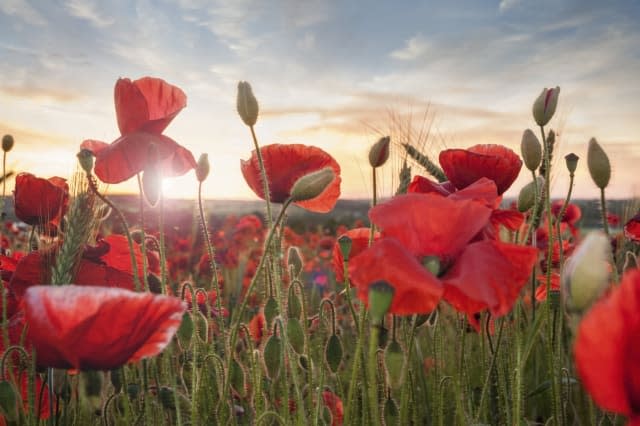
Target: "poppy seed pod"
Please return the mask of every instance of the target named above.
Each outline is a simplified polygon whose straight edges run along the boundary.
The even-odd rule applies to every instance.
[[[557,85],[555,88],[544,88],[541,93],[533,104],[533,108],[532,110],[535,121],[540,126],[546,125],[554,115],[557,105],[560,89]]]
[[[572,153],[565,155],[565,157],[566,165],[568,170],[571,174],[575,173],[576,169],[577,169],[577,165],[579,158],[576,154]]]
[[[244,123],[248,126],[254,126],[257,121],[259,110],[259,105],[252,91],[251,85],[245,81],[238,82],[237,105],[237,110]]]
[[[562,284],[568,308],[578,312],[582,312],[589,308],[602,294],[609,284],[609,266],[608,262],[611,256],[611,247],[608,237],[601,231],[595,231],[588,234],[578,247],[572,256],[567,259],[562,276]]]
[[[386,136],[379,139],[371,148],[369,152],[369,162],[371,167],[375,168],[380,167],[385,164],[389,157],[389,153],[390,137]]]
[[[210,165],[208,159],[208,153],[202,153],[198,160],[197,165],[195,171],[198,182],[203,182],[207,178],[210,171]]]
[[[595,184],[601,189],[607,188],[611,175],[611,166],[607,155],[595,138],[591,138],[588,145],[587,162],[590,174]]]
[[[293,185],[291,192],[291,200],[294,202],[309,200],[318,197],[328,186],[334,179],[335,175],[333,169],[330,167],[326,167],[322,169],[305,175],[298,179]]]
[[[14,139],[12,135],[8,134],[7,134],[3,136],[2,141],[2,148],[4,152],[10,152],[14,145]]]
[[[535,171],[540,165],[542,158],[542,146],[538,139],[531,129],[526,129],[523,134],[521,142],[521,154],[526,167],[531,171]]]

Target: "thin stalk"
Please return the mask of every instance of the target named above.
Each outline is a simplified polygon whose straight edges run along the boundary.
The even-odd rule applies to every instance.
[[[263,191],[264,199],[266,203],[267,217],[267,228],[271,229],[272,225],[272,214],[270,198],[270,192],[268,179],[265,168],[262,155],[256,135],[254,130],[254,126],[249,126],[251,133],[257,157],[260,170],[263,187]]]
[[[604,231],[608,238],[610,238],[610,234],[609,229],[607,218],[607,212],[605,194],[605,189],[601,187],[600,192],[601,216],[602,217],[603,227]],[[619,280],[619,278],[615,259],[615,255],[612,250],[611,254],[612,270],[612,275],[613,281],[617,283]]]
[[[407,421],[409,402],[409,395],[410,389],[408,389],[408,380],[403,383],[401,395],[400,412],[400,421]],[[413,345],[414,345],[417,320],[417,315],[413,315],[411,326],[411,331],[408,340],[406,365],[410,366],[412,361]],[[405,342],[407,341],[405,332]]]
[[[348,264],[348,260],[343,260],[343,273],[345,288],[345,295],[355,326],[356,331],[359,333],[359,324],[356,312],[351,299],[351,290],[349,277]]]
[[[159,203],[159,244],[160,252],[161,274],[161,292],[163,295],[166,294],[166,286],[168,281],[166,263],[166,249],[165,244],[164,221],[164,195],[160,192]]]
[[[364,334],[364,325],[366,314],[366,309],[363,304],[360,307],[360,316],[359,323],[360,327],[356,344],[355,354],[351,371],[352,371],[349,387],[346,408],[344,412],[344,424],[353,424],[351,417],[352,412],[351,411],[357,383],[358,372],[360,368],[359,363],[362,357],[362,350]]]
[[[502,340],[502,337],[504,325],[505,320],[501,320],[498,332],[495,348],[490,344],[491,347],[493,348],[492,355],[489,367],[482,389],[481,394],[480,401],[478,405],[478,410],[476,414],[474,423],[478,423],[481,415],[483,411],[484,403],[486,396],[490,383],[493,371],[495,367],[498,354]]]
[[[381,424],[381,419],[379,411],[378,389],[377,370],[378,365],[377,358],[379,327],[373,324],[370,328],[370,333],[368,359],[368,369],[369,381],[368,390],[369,406],[371,414],[371,424],[376,426]]]
[[[148,280],[148,272],[146,252],[145,228],[144,209],[144,198],[141,177],[140,173],[137,174],[137,179],[139,191],[139,203],[140,219],[141,241],[141,249],[143,272],[143,278],[144,288],[146,292],[150,291]]]
[[[540,201],[539,200],[538,188],[535,170],[531,171],[534,184],[534,204],[532,216],[538,210]],[[536,285],[535,274],[534,272],[533,277],[531,284],[532,316],[533,320],[535,319],[536,307],[537,301],[535,297],[535,289]],[[535,229],[531,235],[532,242],[531,244],[534,249],[537,245]],[[531,228],[533,224],[534,219],[532,218]]]

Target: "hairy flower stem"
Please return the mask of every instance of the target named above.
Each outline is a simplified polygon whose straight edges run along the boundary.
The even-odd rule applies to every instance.
[[[148,279],[148,267],[146,251],[146,244],[145,223],[144,212],[145,214],[144,203],[144,197],[142,184],[140,172],[136,175],[137,179],[139,191],[139,205],[140,219],[141,249],[143,272],[143,278],[144,288],[146,292],[150,291]]]
[[[555,353],[553,343],[554,330],[553,323],[553,317],[558,307],[551,307],[551,284],[552,260],[554,240],[551,208],[550,187],[550,150],[552,149],[546,137],[545,133],[544,126],[540,126],[541,133],[544,149],[544,161],[545,171],[544,180],[545,190],[544,197],[545,209],[548,216],[548,241],[546,265],[546,287],[547,301],[545,305],[546,309],[547,333],[547,355],[547,364],[551,385],[551,400],[552,414],[555,424],[560,426],[564,424],[564,420],[561,415],[562,411],[560,407],[558,373],[555,368],[556,363],[554,358],[560,354]]]
[[[531,222],[530,226],[530,230],[533,229],[533,217],[539,208],[540,202],[539,197],[537,180],[535,170],[531,171],[533,181],[534,191],[534,206],[533,206]],[[535,271],[532,274],[531,290],[532,310],[532,320],[535,320],[536,309],[535,286],[536,288]],[[537,244],[536,237],[536,233],[534,229],[531,235],[531,246],[536,248]]]
[[[356,331],[359,333],[359,324],[356,312],[351,299],[351,289],[349,277],[348,264],[348,260],[343,260],[343,273],[345,288],[344,293],[345,291],[345,296],[354,322]],[[357,337],[359,338],[359,334]]]
[[[485,381],[482,388],[480,399],[478,406],[478,410],[475,416],[475,421],[472,423],[478,423],[483,411],[486,395],[490,385],[491,380],[496,363],[501,344],[504,325],[505,320],[502,320],[498,329],[498,334],[495,347],[492,346],[490,341],[490,347],[492,350],[491,360],[486,375]]]
[[[411,391],[409,388],[409,380],[405,380],[402,387],[400,409],[400,418],[399,416],[401,422],[408,422],[409,394]],[[407,354],[406,365],[410,366],[412,361],[413,347],[414,344],[417,325],[417,315],[413,315],[410,329],[411,331],[409,336],[407,340],[406,335],[405,336],[405,341],[409,340],[408,341],[407,350]]]
[[[204,239],[210,261],[210,266],[212,274],[211,284],[216,293],[216,307],[217,313],[216,318],[221,336],[223,336],[223,340],[224,342],[225,331],[224,316],[223,318],[222,310],[220,288],[219,284],[217,264],[215,260],[215,251],[211,243],[202,198],[202,180],[198,187],[198,202],[201,225]]]
[[[601,215],[603,226],[604,232],[610,240],[610,235],[607,217],[607,211],[605,193],[605,188],[600,188],[600,197],[601,211]],[[612,249],[611,253],[612,271],[612,275],[613,281],[617,283],[619,280],[616,264],[615,254]]]
[[[571,199],[572,192],[574,181],[574,172],[570,172],[570,179],[568,192],[563,205],[559,214],[555,221],[557,235],[559,247],[559,264],[562,265],[564,264],[564,258],[563,242],[561,230],[561,224]]]
[[[272,229],[272,214],[270,198],[270,192],[268,179],[265,166],[257,138],[254,130],[254,126],[249,126],[251,133],[257,157],[260,170],[263,187],[263,192],[266,205],[267,214],[266,223],[268,229]]]
[[[366,317],[366,308],[361,303],[360,308],[360,312],[358,336],[356,343],[355,355],[353,359],[353,364],[351,370],[351,376],[348,393],[346,408],[344,412],[344,424],[354,424],[354,422],[351,418],[354,398],[357,384],[358,373],[360,369],[360,362],[362,357],[362,353],[364,336],[364,325]]]
[[[128,242],[132,267],[134,287],[137,292],[141,291],[141,284],[139,278],[138,267],[135,256],[134,247],[134,243],[126,219],[120,210],[113,203],[113,202],[99,192],[94,177],[89,173],[86,174],[90,189],[97,197],[114,211],[120,220]]]
[[[368,374],[369,378],[368,389],[369,406],[371,417],[371,425],[377,426],[381,424],[381,419],[379,411],[378,386],[377,366],[378,368],[377,356],[379,332],[379,326],[373,323],[370,328],[369,348],[368,357]]]
[[[287,199],[283,205],[278,217],[269,230],[264,246],[266,251],[261,257],[255,272],[246,291],[242,302],[239,308],[232,314],[233,318],[230,332],[229,345],[231,349],[235,348],[239,329],[243,314],[248,303],[249,297],[258,281],[261,275],[267,259],[266,252],[268,247],[270,247],[276,234],[276,229],[284,217],[286,209],[292,203],[291,199]],[[225,381],[225,397],[229,398],[229,374],[233,357],[231,352],[228,357],[225,372],[226,376]]]
[[[166,263],[166,250],[165,243],[164,220],[164,196],[161,192],[159,199],[159,246],[160,252],[161,274],[161,292],[164,296],[166,293],[166,286],[168,281]]]

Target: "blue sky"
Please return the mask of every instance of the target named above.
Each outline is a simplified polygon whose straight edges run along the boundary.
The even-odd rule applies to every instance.
[[[557,160],[570,151],[582,157],[575,192],[580,197],[597,197],[586,170],[587,139],[595,135],[615,163],[610,193],[617,197],[637,196],[640,191],[635,173],[640,157],[640,1],[545,0],[443,1],[198,1],[1,0],[0,5],[0,133],[13,133],[17,141],[8,163],[14,170],[33,170],[36,174],[70,176],[79,142],[88,138],[111,141],[118,136],[113,104],[113,86],[118,77],[158,76],[182,88],[188,96],[188,105],[165,132],[197,155],[207,151],[213,168],[206,195],[219,198],[254,198],[240,175],[239,163],[252,149],[250,134],[235,114],[235,93],[238,80],[250,81],[261,104],[261,116],[256,129],[261,143],[292,142],[317,145],[334,155],[342,167],[344,197],[364,197],[369,190],[366,152],[375,139],[388,133],[396,143],[405,141],[411,127],[413,143],[423,143],[428,130],[425,149],[435,157],[441,148],[467,147],[477,143],[501,143],[518,151],[522,130],[533,125],[530,105],[544,87],[561,86],[559,108],[551,126],[560,132]],[[191,175],[167,182],[167,190],[173,195],[190,196],[197,190]],[[383,172],[383,195],[391,194],[400,158],[399,154]],[[567,187],[566,171],[559,161],[554,180],[554,196],[562,196]],[[126,191],[135,188],[132,183],[110,187],[110,191]],[[528,180],[523,171],[510,196]]]

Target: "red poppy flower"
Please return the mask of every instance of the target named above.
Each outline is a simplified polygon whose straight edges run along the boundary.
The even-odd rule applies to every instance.
[[[156,146],[162,176],[179,176],[196,167],[196,163],[191,152],[167,136],[161,134],[178,113],[186,106],[186,96],[182,90],[158,78],[145,77],[138,80],[120,79],[116,82],[114,93],[117,119],[121,137],[110,144],[95,140],[85,140],[80,147],[91,151],[95,156],[95,173],[104,183],[120,183],[140,172],[147,166],[149,149],[152,144]]]
[[[332,392],[328,391],[323,391],[322,396],[324,405],[328,408],[331,413],[332,417],[332,421],[331,426],[342,426],[344,419],[344,413],[342,400],[336,395]]]
[[[624,229],[624,233],[625,237],[635,242],[640,242],[640,213],[638,213],[625,224]]]
[[[312,199],[294,203],[299,206],[310,211],[324,213],[332,210],[340,194],[340,167],[333,157],[321,149],[316,147],[299,144],[273,144],[262,147],[261,151],[268,181],[271,201],[277,203],[284,203],[290,196],[293,185],[298,179],[310,173],[315,172],[330,166],[335,175],[334,179],[320,195]],[[257,156],[254,150],[250,159],[241,161],[241,170],[246,181],[255,194],[264,199],[262,180]]]
[[[540,275],[536,278],[540,284],[536,287],[535,296],[536,300],[541,302],[546,300],[547,296],[546,281],[546,275]],[[552,272],[551,277],[551,291],[561,291],[560,278],[560,274],[556,272]]]
[[[620,218],[619,215],[615,214],[616,213],[607,212],[606,218],[609,225],[613,227],[617,227],[618,226],[620,222]]]
[[[127,363],[154,356],[161,352],[171,340],[181,321],[185,307],[180,299],[146,293],[138,293],[116,288],[66,285],[68,286],[35,286],[28,289],[25,295],[25,312],[28,325],[28,337],[36,351],[37,364],[42,367],[106,370],[116,368]]]
[[[488,178],[495,181],[499,196],[510,187],[517,177],[522,165],[522,161],[516,153],[510,149],[501,145],[489,144],[485,145],[479,144],[466,149],[451,149],[442,151],[439,156],[439,161],[448,179],[459,189],[467,187],[482,177]]]
[[[635,270],[626,273],[621,282],[606,298],[601,300],[593,306],[580,323],[575,346],[575,357],[577,370],[584,386],[596,403],[605,409],[628,416],[632,422],[640,422],[640,344],[640,315],[640,271]]]
[[[567,207],[561,219],[561,221],[566,223],[572,226],[576,224],[581,218],[581,210],[579,206],[570,202]],[[551,206],[552,214],[557,218],[564,205],[564,200],[555,200]]]
[[[15,183],[14,197],[15,201],[15,213],[17,218],[30,225],[41,225],[49,223],[54,225],[58,225],[61,218],[68,203],[68,186],[65,179],[58,177],[52,177],[48,179],[39,178],[29,173],[21,173],[16,176]]]
[[[352,259],[368,248],[371,230],[370,228],[355,228],[339,236],[341,237],[344,235],[350,238],[352,242],[351,249],[349,255],[350,259]],[[343,258],[339,243],[334,244],[332,255],[332,264],[336,281],[340,283],[344,282]],[[377,241],[380,237],[380,233],[376,231],[374,235],[374,241]]]
[[[474,238],[489,222],[491,209],[482,203],[471,200],[458,200],[433,194],[407,194],[375,207],[369,213],[371,220],[382,229],[382,238],[371,247],[351,260],[349,270],[353,282],[358,288],[358,294],[361,299],[367,300],[369,284],[382,279],[395,287],[395,293],[389,312],[402,315],[428,312],[434,308],[442,296],[457,309],[470,314],[489,308],[495,316],[504,315],[511,307],[528,278],[536,258],[536,249],[490,240],[483,240],[471,243]],[[422,265],[425,260],[430,261],[435,259],[439,263],[436,275]]]

